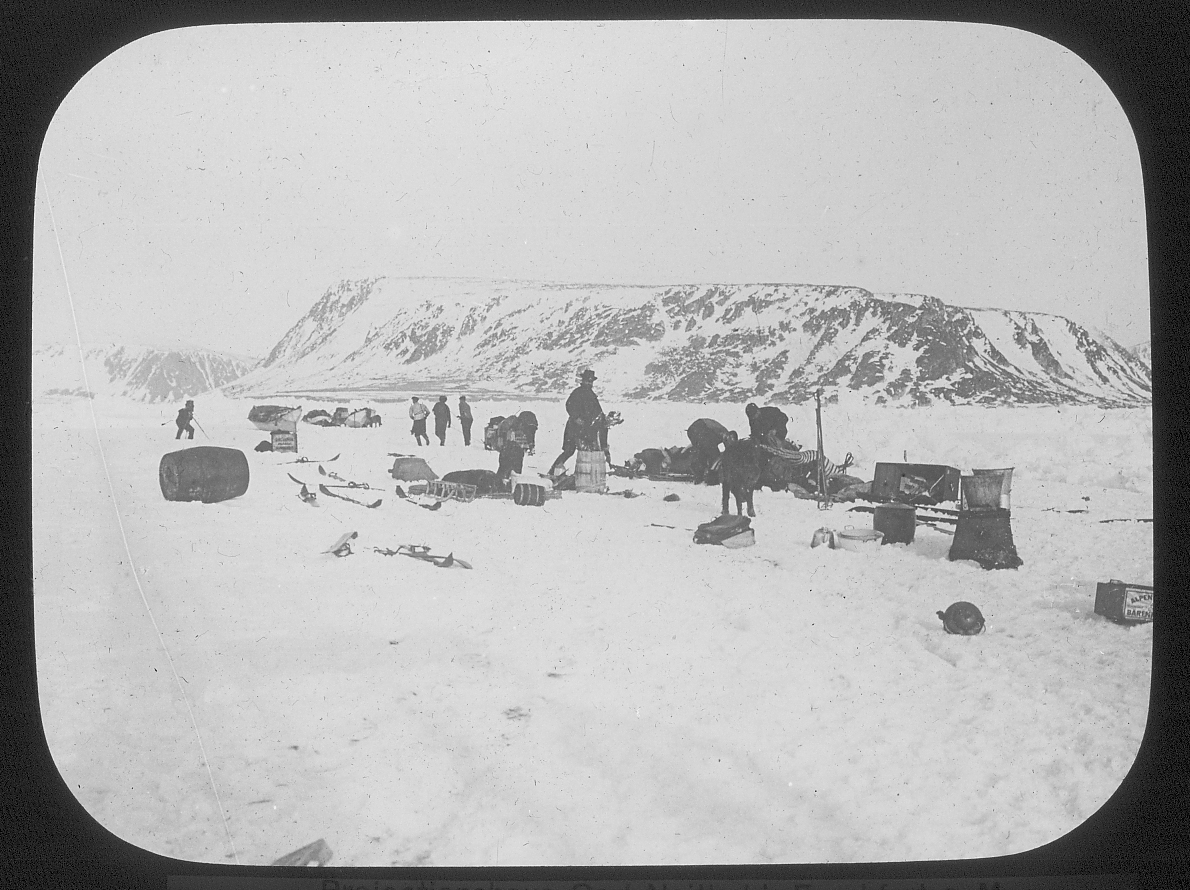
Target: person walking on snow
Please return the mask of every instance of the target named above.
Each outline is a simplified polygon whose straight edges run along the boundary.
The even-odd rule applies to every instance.
[[[563,451],[552,464],[549,475],[553,476],[564,469],[564,463],[580,448],[601,448],[610,465],[611,461],[606,438],[605,418],[598,399],[593,390],[593,384],[596,378],[595,372],[589,369],[582,372],[580,385],[572,391],[566,403],[566,409],[569,417],[564,430]]]
[[[430,441],[426,429],[426,420],[430,413],[429,409],[415,396],[411,400],[409,415],[413,422],[411,430],[418,445],[423,444],[421,439],[425,440],[424,444],[429,445]]]
[[[177,432],[175,439],[180,439],[184,431],[188,432],[188,439],[194,439],[194,429],[191,424],[193,420],[194,410],[194,404],[193,400],[187,400],[184,408],[179,410],[176,420]]]
[[[458,408],[461,427],[465,446],[469,446],[473,418],[470,406],[465,396],[460,396]]]
[[[446,430],[451,426],[451,413],[447,401],[447,397],[443,394],[433,408],[433,412],[435,420],[435,432],[440,441],[440,446],[445,446]]]

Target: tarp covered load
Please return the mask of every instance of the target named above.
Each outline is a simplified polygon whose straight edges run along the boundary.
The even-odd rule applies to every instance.
[[[380,424],[380,415],[371,409],[365,407],[353,411],[346,415],[342,424],[350,428],[356,428],[369,427]]]
[[[303,422],[325,427],[334,426],[335,423],[330,413],[322,409],[315,409],[308,413],[302,418]]]
[[[484,446],[486,450],[501,450],[508,442],[520,445],[526,453],[531,454],[535,451],[535,438],[539,423],[534,413],[526,410],[509,416],[497,416],[490,418],[484,432]]]
[[[389,474],[397,481],[433,481],[439,478],[422,457],[403,455],[396,455],[394,463]]]
[[[251,408],[247,418],[259,429],[266,431],[296,432],[298,422],[302,416],[301,407],[292,407],[269,405],[259,405]]]
[[[762,473],[762,484],[771,486],[784,484],[799,486],[817,491],[818,454],[814,451],[804,451],[786,442],[768,437],[757,443],[769,460]],[[824,457],[822,462],[828,488],[832,493],[864,483],[857,478],[847,475],[846,471],[852,464],[852,456],[849,452],[843,463],[839,465]]]
[[[612,475],[631,478],[645,477],[653,480],[664,481],[693,481],[698,457],[693,446],[675,446],[664,448],[648,448],[638,452],[622,466],[611,466]]]

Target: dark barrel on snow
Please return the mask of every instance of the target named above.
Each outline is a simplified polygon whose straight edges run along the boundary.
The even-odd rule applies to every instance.
[[[884,533],[882,544],[897,543],[912,543],[914,539],[916,520],[916,509],[913,505],[896,503],[878,504],[874,510],[873,529]]]
[[[527,483],[519,483],[514,486],[513,495],[514,503],[521,506],[543,506],[546,492],[544,486]]]
[[[163,496],[169,501],[200,501],[204,503],[213,503],[241,496],[247,491],[249,483],[249,465],[243,452],[236,449],[211,446],[197,446],[163,455],[159,468],[159,481]]]

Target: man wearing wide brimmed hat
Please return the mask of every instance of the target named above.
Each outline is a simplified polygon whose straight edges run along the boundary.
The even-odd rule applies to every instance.
[[[587,369],[582,372],[579,386],[572,391],[566,403],[568,418],[564,431],[563,451],[552,464],[549,474],[554,477],[564,469],[564,465],[580,446],[590,450],[603,450],[607,457],[606,438],[600,436],[604,415],[593,387],[596,376],[593,370]]]

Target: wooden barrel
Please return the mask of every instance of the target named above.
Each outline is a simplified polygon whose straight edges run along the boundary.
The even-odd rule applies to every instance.
[[[159,481],[163,496],[169,501],[199,501],[213,503],[241,496],[247,491],[249,483],[249,465],[243,452],[236,449],[211,446],[198,446],[163,455],[159,467]]]
[[[546,490],[544,486],[525,483],[519,483],[514,486],[513,493],[513,499],[515,504],[523,506],[544,506]]]
[[[575,479],[576,492],[602,493],[607,491],[606,473],[607,469],[605,455],[600,451],[591,451],[579,450],[576,454]]]
[[[898,543],[911,544],[914,539],[916,523],[916,509],[913,505],[894,503],[876,505],[874,512],[873,529],[884,533],[883,544]]]

